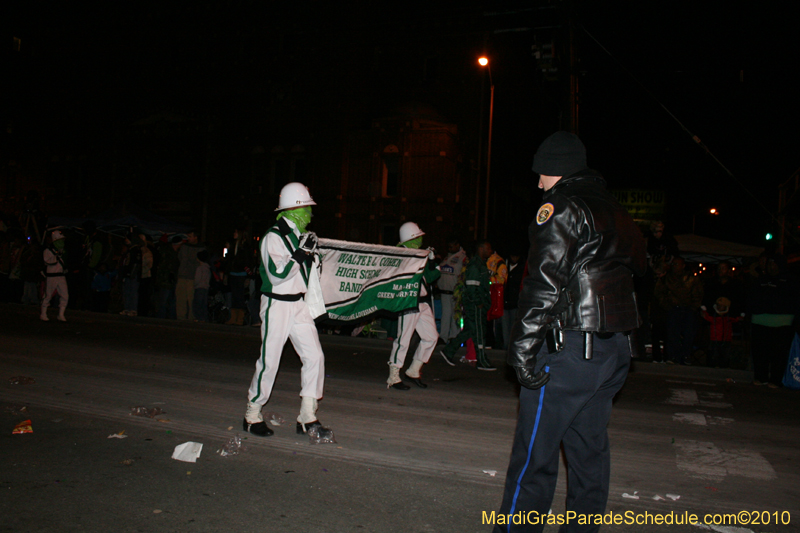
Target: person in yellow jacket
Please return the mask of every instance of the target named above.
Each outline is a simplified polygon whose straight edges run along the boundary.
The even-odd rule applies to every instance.
[[[497,307],[500,311],[500,315],[502,315],[503,304],[502,299],[502,292],[498,289],[503,287],[508,277],[508,269],[505,261],[497,252],[492,249],[491,243],[487,241],[483,241],[480,246],[486,249],[484,254],[489,256],[486,263],[490,276],[490,291],[492,300],[490,308]],[[494,346],[505,350],[506,339],[502,338],[502,324],[500,318],[491,318],[488,323],[487,348]],[[491,288],[496,286],[496,290]]]
[[[504,285],[508,276],[508,269],[504,259],[495,251],[494,252],[491,245],[487,240],[481,245],[487,248],[486,253],[488,253],[489,257],[486,262],[486,266],[490,273],[490,283]]]

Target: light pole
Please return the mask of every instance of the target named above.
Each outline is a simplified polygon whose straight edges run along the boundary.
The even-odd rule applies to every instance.
[[[494,85],[492,80],[491,71],[488,58],[484,56],[478,59],[479,64],[486,67],[488,71],[490,83],[490,105],[489,116],[488,139],[487,153],[486,174],[484,216],[484,225],[483,232],[484,238],[488,238],[489,201],[489,197],[491,170],[491,157],[492,137],[493,115]]]

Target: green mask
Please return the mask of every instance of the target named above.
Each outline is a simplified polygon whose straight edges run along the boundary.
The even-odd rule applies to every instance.
[[[53,246],[55,249],[60,251],[64,249],[65,244],[65,240],[64,239],[60,239],[53,242]]]
[[[310,223],[312,216],[312,210],[310,206],[305,206],[298,208],[282,211],[278,213],[276,220],[284,217],[293,222],[297,227],[300,233],[306,233],[306,226]]]
[[[412,249],[419,249],[421,246],[423,241],[422,236],[409,240],[402,243],[401,242],[401,246]]]

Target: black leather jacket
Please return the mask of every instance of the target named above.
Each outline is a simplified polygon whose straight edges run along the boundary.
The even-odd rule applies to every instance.
[[[543,196],[542,204],[529,230],[531,247],[528,259],[529,275],[525,278],[519,300],[516,322],[511,332],[507,360],[511,366],[522,367],[533,361],[540,349],[547,331],[556,320],[560,320],[562,329],[592,332],[625,332],[638,327],[640,322],[634,290],[633,275],[644,275],[646,268],[646,242],[628,212],[607,192],[605,180],[595,171],[587,169],[561,179]]]

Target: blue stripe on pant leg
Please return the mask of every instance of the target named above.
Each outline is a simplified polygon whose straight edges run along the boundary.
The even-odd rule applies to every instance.
[[[539,402],[536,418],[530,442],[529,444],[526,462],[519,475],[517,481],[517,487],[512,502],[510,513],[513,515],[515,511],[517,499],[521,488],[521,482],[524,475],[530,462],[533,447],[537,433],[541,415],[543,403],[543,398],[546,386],[543,386],[540,391]],[[545,368],[545,372],[549,372],[549,366]],[[509,523],[509,532],[511,528]]]

